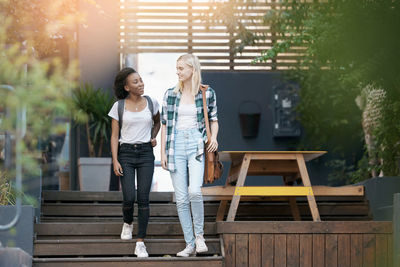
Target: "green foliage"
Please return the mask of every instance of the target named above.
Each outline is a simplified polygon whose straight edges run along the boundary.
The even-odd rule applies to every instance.
[[[376,130],[374,132],[374,136],[376,137],[377,141],[378,155],[378,158],[382,159],[382,164],[381,170],[385,176],[396,176],[400,175],[399,164],[400,166],[400,92],[396,91],[386,97],[382,106],[382,112],[383,114],[382,119]]]
[[[0,206],[3,205],[15,205],[16,203],[16,199],[19,195],[21,197],[23,205],[24,204],[36,206],[37,206],[37,200],[34,198],[17,190],[14,183],[8,178],[7,173],[3,172],[0,172]]]
[[[1,173],[0,171],[0,205],[16,204],[15,203],[15,193],[12,187],[12,185],[8,178],[6,177],[5,173]]]
[[[8,131],[14,137],[21,134],[16,131],[17,111],[22,109],[26,109],[26,133],[21,143],[17,148],[20,152],[22,156],[24,170],[31,173],[35,170],[39,170],[38,165],[41,156],[38,150],[38,143],[49,135],[57,132],[61,129],[52,126],[54,119],[58,116],[69,116],[73,109],[68,97],[70,94],[70,88],[74,87],[77,79],[77,63],[72,63],[68,66],[64,66],[59,59],[55,58],[44,61],[36,57],[32,50],[18,42],[10,43],[9,35],[9,31],[11,20],[0,16],[0,20],[8,22],[0,25],[0,84],[6,84],[12,86],[13,91],[0,89],[0,105],[1,109],[0,132]],[[6,108],[9,110],[9,116],[5,118],[4,112]]]
[[[303,145],[305,149],[327,149],[334,154],[334,160],[328,165],[335,172],[341,172],[340,177],[346,177],[350,181],[358,181],[369,177],[371,168],[367,155],[358,160],[355,152],[361,147],[364,140],[361,122],[361,111],[357,107],[355,100],[364,86],[371,84],[384,89],[387,95],[382,113],[383,118],[379,126],[374,132],[384,175],[400,175],[398,164],[400,153],[400,92],[400,60],[400,39],[397,34],[400,23],[400,0],[374,0],[346,1],[341,0],[323,1],[305,1],[281,0],[279,8],[273,8],[264,14],[264,24],[270,27],[280,41],[274,43],[271,49],[264,51],[260,57],[255,58],[255,62],[270,60],[282,53],[288,52],[292,47],[305,47],[302,59],[294,70],[285,73],[288,79],[297,81],[301,88],[301,101],[298,107],[301,122],[306,133]],[[242,28],[239,19],[234,26],[242,32],[237,36],[242,42],[238,48],[253,44],[258,39],[269,38],[266,33],[253,32]],[[233,19],[236,2],[232,1],[224,7],[218,15],[226,24]],[[246,2],[250,7],[252,2]],[[223,19],[230,16],[230,20]]]
[[[42,58],[50,56],[56,51],[60,49],[58,41],[63,38],[71,48],[76,45],[76,39],[74,35],[77,29],[77,24],[87,28],[85,21],[85,15],[78,10],[80,6],[88,5],[93,9],[97,10],[99,16],[111,16],[97,2],[97,0],[0,0],[0,8],[1,12],[0,19],[0,24],[4,24],[6,19],[10,25],[7,29],[7,43],[11,44],[18,43],[23,43],[33,51],[38,58]]]
[[[76,90],[74,90],[72,97],[74,103],[77,110],[76,119],[85,124],[88,141],[89,157],[95,157],[96,155],[95,147],[98,146],[97,155],[99,158],[102,154],[102,152],[104,141],[108,140],[109,130],[111,126],[111,118],[107,115],[113,104],[113,98],[102,89],[94,89],[92,85],[86,83]]]
[[[354,148],[362,147],[362,132],[360,120],[360,112],[354,100],[359,92],[358,87],[348,88],[336,81],[340,78],[340,73],[334,72],[328,72],[314,67],[308,71],[303,71],[295,72],[291,73],[291,78],[301,82],[300,97],[301,101],[297,108],[301,115],[300,120],[307,133],[304,137],[304,143],[305,149],[326,149],[343,157],[348,155],[352,155]]]
[[[83,23],[83,16],[77,11],[78,1],[74,0],[59,0],[55,1],[51,0],[2,0],[0,3],[0,8],[2,11],[2,15],[8,19],[10,25],[7,29],[7,43],[21,43],[26,41],[28,47],[34,47],[35,52],[38,57],[42,57],[50,54],[57,49],[57,38],[63,37],[68,39],[72,44],[73,40],[72,35],[77,23]]]

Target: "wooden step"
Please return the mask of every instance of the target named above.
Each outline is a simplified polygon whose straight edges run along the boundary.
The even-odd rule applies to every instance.
[[[114,216],[100,217],[94,216],[90,217],[68,216],[42,216],[40,221],[43,222],[61,222],[59,223],[66,222],[95,222],[93,223],[100,222],[116,222],[120,223],[122,220],[122,216]],[[167,223],[172,222],[177,222],[179,221],[178,217],[161,217],[153,216],[149,218],[149,222],[163,222]],[[207,221],[215,221],[215,217],[213,218],[208,218],[208,217],[204,219]]]
[[[43,195],[44,199],[42,205],[42,213],[41,222],[120,222],[122,218],[121,204],[122,196],[121,192],[91,192],[69,191],[44,191]],[[369,204],[364,196],[321,196],[316,198],[317,204],[320,214],[322,220],[371,220],[372,218],[369,209]],[[240,203],[237,214],[236,220],[293,220],[293,219],[288,199],[284,197],[245,197]],[[151,192],[150,197],[151,203],[149,222],[178,222],[176,205],[173,201],[174,192]],[[214,222],[219,204],[217,200],[221,197],[217,197],[211,196],[204,196],[205,202],[205,221]],[[298,197],[296,198],[302,220],[309,220],[311,215],[309,209],[306,197]],[[135,204],[135,216],[137,216],[137,207]]]
[[[36,240],[34,243],[34,257],[53,256],[107,256],[132,256],[135,248],[136,240],[104,239],[79,239],[75,240]],[[174,255],[185,248],[185,241],[182,239],[146,239],[145,242],[149,255]],[[209,249],[206,255],[212,255],[216,254],[220,255],[221,251],[220,242],[219,238],[210,238],[205,240]]]
[[[212,256],[210,257],[190,257],[186,258],[170,257],[151,257],[147,258],[127,257],[101,257],[79,258],[33,258],[33,267],[94,267],[92,266],[101,267],[175,267],[223,267],[223,257],[219,256]]]
[[[102,217],[113,217],[122,216],[122,210],[120,204],[93,204],[71,203],[47,203],[42,206],[42,216],[66,216],[89,217],[93,216]],[[244,202],[239,205],[236,217],[244,216],[259,215],[265,214],[267,216],[282,216],[291,215],[291,210],[289,204],[285,202],[279,203],[264,203],[254,202],[248,203]],[[350,205],[346,203],[317,203],[320,215],[323,216],[342,215],[364,215],[369,213],[369,206],[363,203],[353,203]],[[177,217],[177,212],[175,204],[162,204],[152,203],[150,207],[150,216],[163,217]],[[215,216],[219,205],[218,203],[204,203],[204,212],[205,216]],[[301,215],[307,215],[310,213],[308,203],[298,203],[299,210]],[[135,208],[134,216],[137,216],[137,208]]]
[[[94,192],[72,191],[43,191],[43,198],[44,202],[98,202],[102,203],[107,202],[116,202],[120,203],[122,200],[122,193],[114,191],[106,192]],[[364,196],[315,196],[316,200],[322,202],[365,202],[366,200]],[[174,202],[174,192],[150,192],[150,202]],[[219,188],[219,186],[215,186],[211,187],[206,187],[202,189],[207,193],[203,195],[204,201],[215,201],[221,198],[213,196],[213,192]],[[286,201],[286,198],[272,197],[242,197],[247,201],[257,200],[258,201],[262,200],[269,201]],[[297,197],[297,202],[304,202],[308,200],[304,197]]]
[[[38,239],[70,239],[85,238],[89,239],[94,237],[99,238],[109,238],[107,239],[115,238],[119,239],[122,227],[122,222],[106,222],[102,223],[39,223],[34,225],[34,230]],[[183,236],[180,223],[178,222],[167,223],[155,222],[149,222],[147,230],[147,236],[150,238],[154,238],[154,236],[170,236],[179,237]],[[205,222],[204,228],[205,236],[216,236],[216,222]],[[137,223],[134,223],[134,234],[137,230]]]
[[[47,217],[41,219],[41,222],[55,222],[60,223],[67,222],[78,223],[85,222],[87,223],[92,222],[96,223],[111,222],[115,222],[120,223],[123,217],[97,217],[99,218],[93,217]],[[264,215],[262,214],[258,216],[256,215],[236,217],[234,221],[293,221],[293,214],[281,215]],[[321,216],[322,221],[359,221],[372,220],[371,214],[365,214],[355,215],[349,214],[347,215],[325,215]],[[163,222],[167,223],[174,222],[178,222],[178,218],[166,217],[160,218],[150,218],[150,222]],[[312,220],[311,215],[302,214],[302,220]],[[215,217],[206,217],[205,220],[207,222],[215,222]]]
[[[74,191],[43,191],[43,200],[46,202],[122,202],[122,192],[117,191],[103,192],[96,192]],[[150,192],[150,202],[172,202],[173,198],[173,192]]]

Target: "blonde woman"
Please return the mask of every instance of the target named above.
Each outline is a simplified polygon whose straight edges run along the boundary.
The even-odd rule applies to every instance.
[[[175,193],[177,209],[187,248],[177,253],[177,256],[186,257],[208,251],[204,237],[204,207],[201,189],[203,181],[204,167],[204,145],[207,140],[205,125],[201,87],[201,68],[198,58],[191,54],[185,54],[178,58],[176,66],[179,83],[176,86],[167,90],[164,96],[162,107],[161,166],[170,172]],[[218,125],[216,99],[215,91],[209,86],[206,92],[208,111],[211,128],[211,140],[206,149],[211,152],[216,151],[218,147],[217,137],[218,131]]]

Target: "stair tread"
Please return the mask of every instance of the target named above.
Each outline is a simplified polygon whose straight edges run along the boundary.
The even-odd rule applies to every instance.
[[[122,222],[73,222],[65,222],[59,221],[61,222],[44,222],[36,223],[36,225],[49,226],[61,226],[70,225],[89,226],[87,225],[94,226],[116,226],[114,225],[122,226]],[[147,224],[152,225],[166,225],[166,223],[167,222],[150,222]],[[167,223],[168,224],[180,225],[179,221],[175,221],[171,222]],[[216,224],[216,222],[204,222],[207,224]],[[137,225],[137,222],[133,222],[133,224]]]
[[[82,256],[86,257],[105,256],[132,256],[135,248],[136,239],[129,240],[113,239],[84,239],[74,240],[67,239],[63,240],[38,240],[34,241],[34,256],[39,257],[75,257]],[[146,239],[145,242],[147,249],[150,255],[174,255],[179,251],[185,248],[185,242],[183,238],[178,239]],[[219,238],[206,238],[209,251],[203,255],[220,255],[221,251],[221,244]]]
[[[118,191],[99,192],[93,191],[58,191],[47,190],[43,191],[43,201],[88,201],[92,202],[97,201],[106,201],[113,202],[122,201],[122,192]],[[173,197],[173,192],[150,192],[150,201],[157,201],[168,202],[172,201]]]
[[[90,239],[90,236],[97,236],[117,238],[120,235],[122,227],[121,219],[119,222],[46,222],[37,223],[33,226],[37,235],[37,239],[46,238],[50,238],[54,239],[60,237],[59,239],[79,239],[85,236]],[[158,238],[165,238],[163,236],[173,236],[175,237],[183,235],[180,223],[178,222],[149,222],[147,229],[147,236],[152,237],[161,236]],[[204,222],[204,232],[205,236],[213,236],[217,235],[216,230],[216,222]],[[137,230],[137,223],[135,222],[133,227],[134,227],[135,234]]]

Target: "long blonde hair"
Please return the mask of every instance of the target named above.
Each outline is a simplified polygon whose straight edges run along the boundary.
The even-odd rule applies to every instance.
[[[193,96],[197,95],[200,89],[200,85],[202,81],[201,76],[201,66],[198,57],[192,54],[185,54],[180,56],[177,60],[177,62],[182,61],[189,66],[193,68],[192,81],[192,85],[191,92]],[[180,81],[179,81],[174,90],[175,93],[178,93],[179,90],[182,94],[183,85],[184,84]]]

